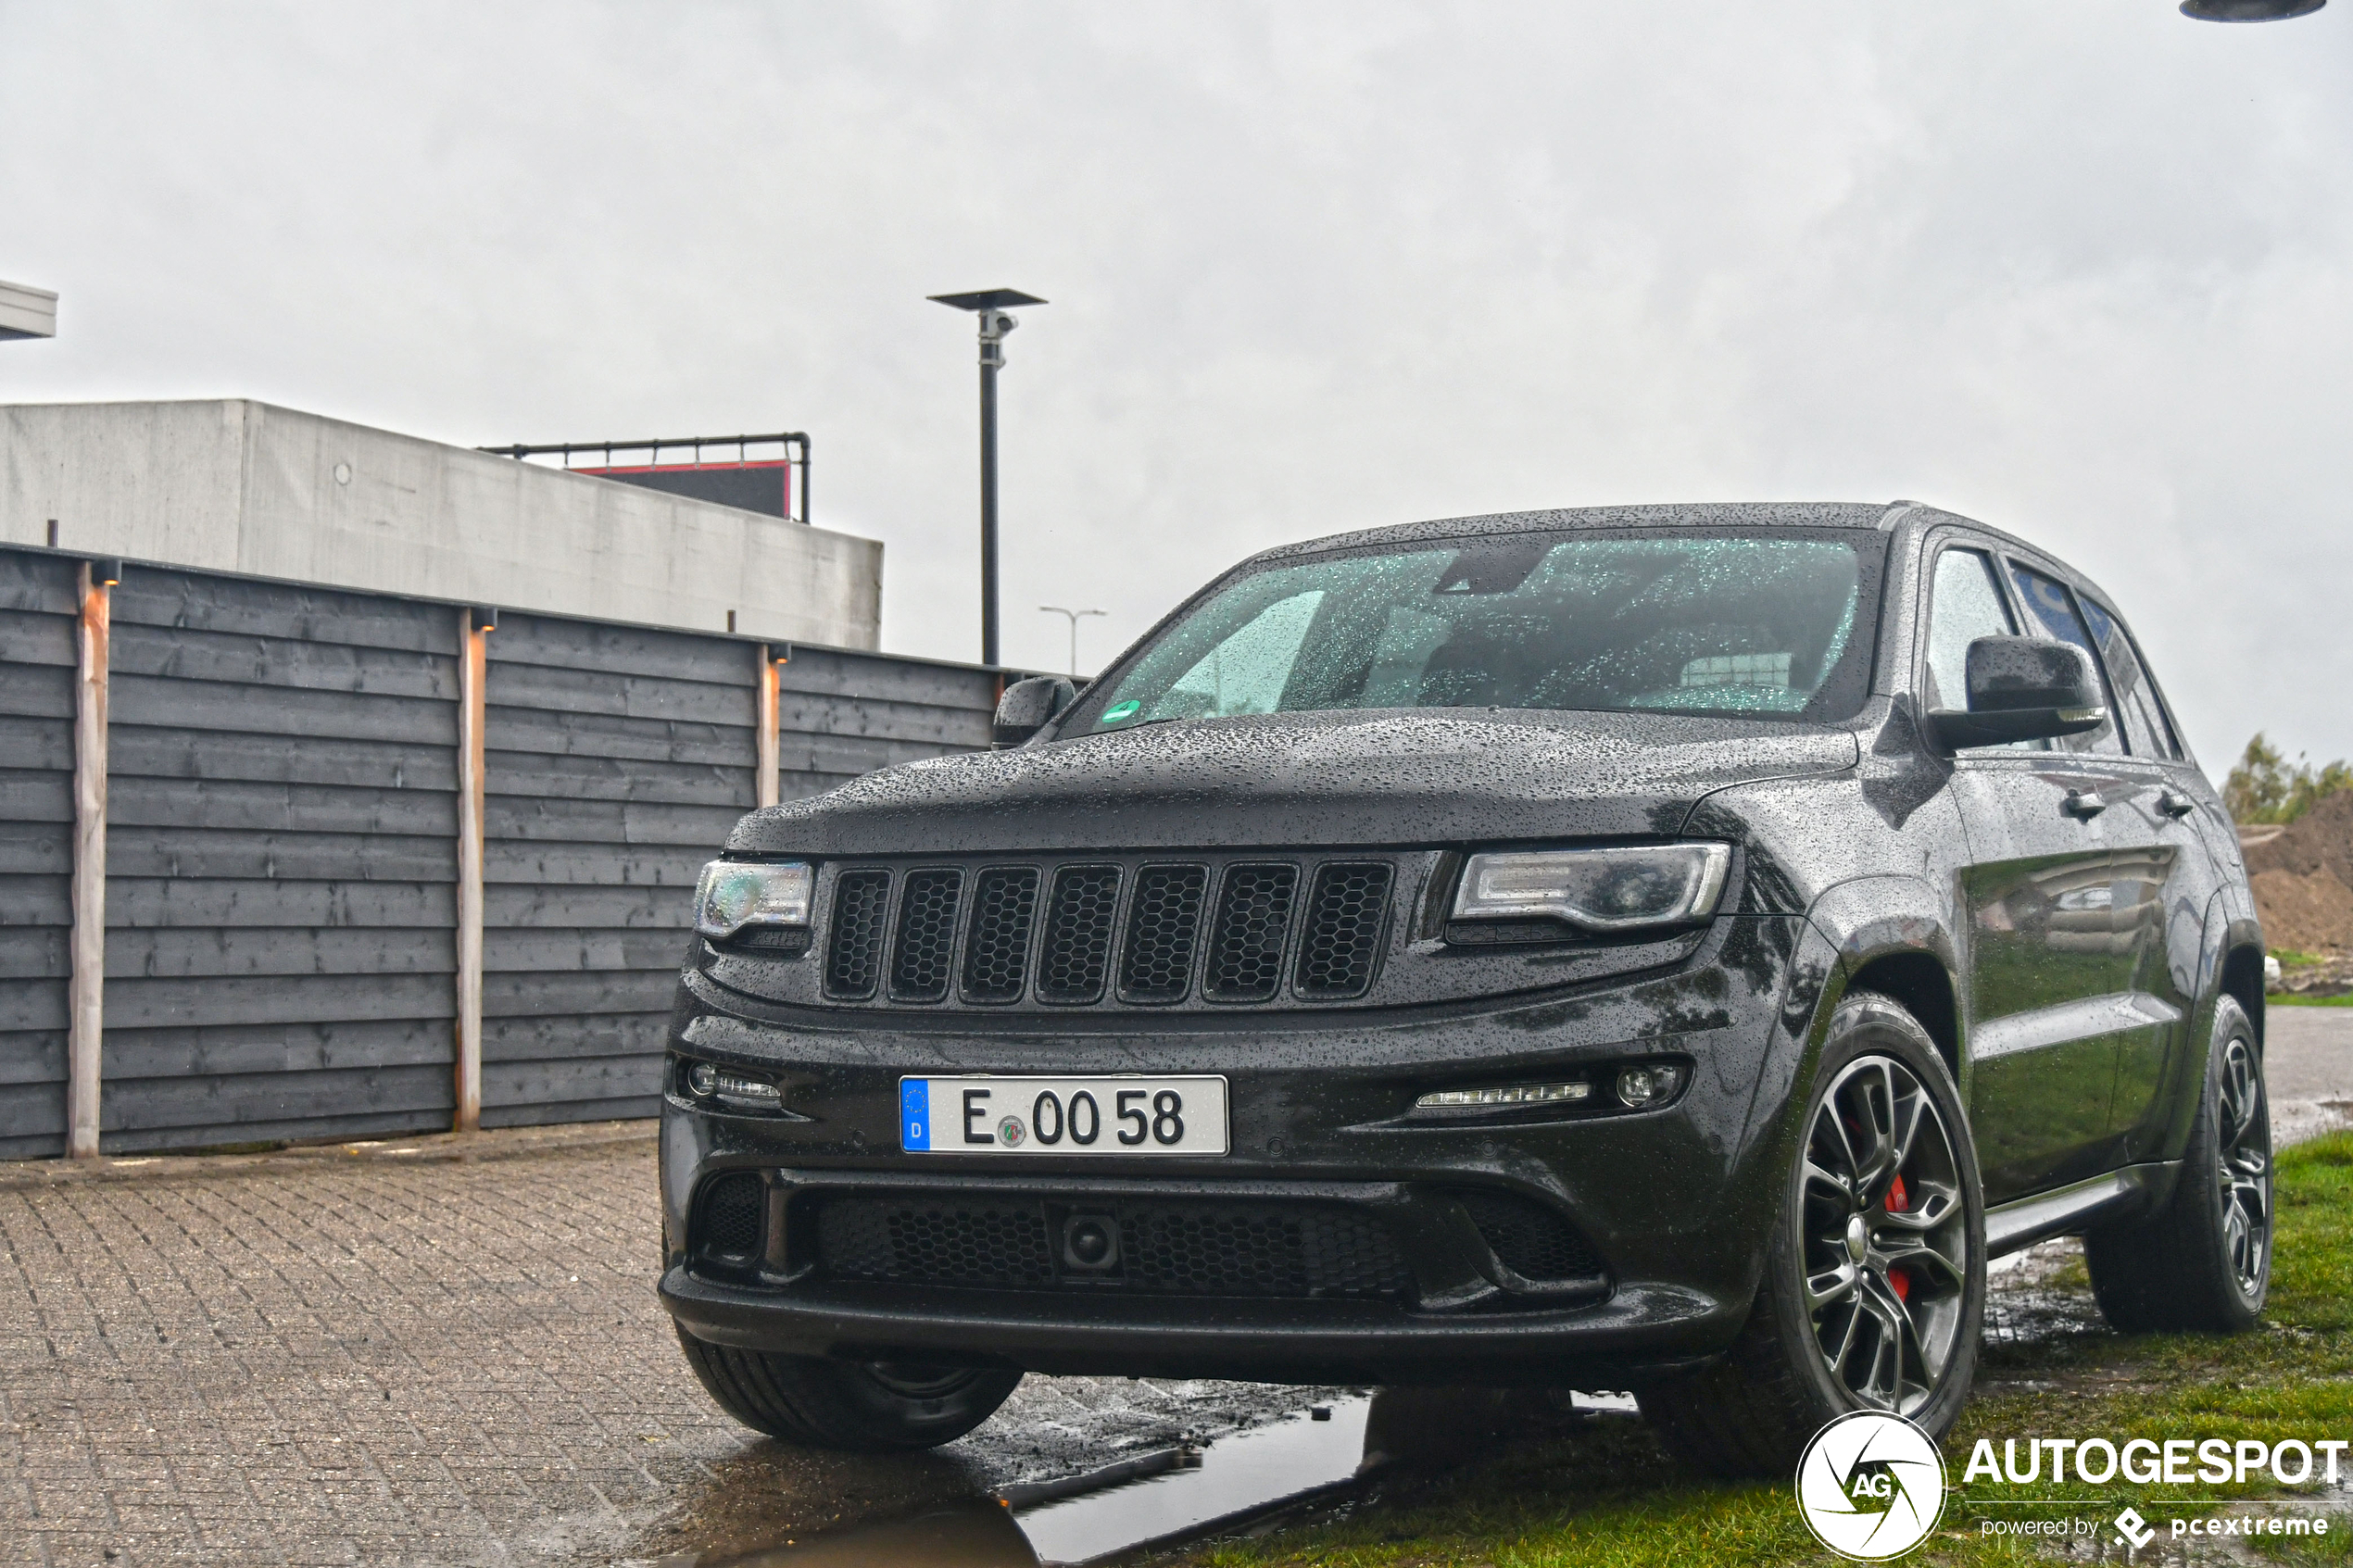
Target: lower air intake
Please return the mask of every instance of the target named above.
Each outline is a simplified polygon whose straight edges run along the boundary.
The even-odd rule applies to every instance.
[[[940,1200],[894,1197],[834,1197],[821,1203],[816,1224],[823,1268],[834,1278],[916,1286],[1027,1290],[1091,1289],[1130,1294],[1290,1298],[1408,1298],[1414,1279],[1386,1228],[1364,1213],[1341,1206],[1277,1202],[1048,1203],[1040,1199]],[[1120,1236],[1115,1264],[1110,1268],[1075,1269],[1062,1257],[1058,1238],[1072,1213],[1108,1218]]]
[[[1478,1192],[1458,1194],[1460,1203],[1501,1261],[1528,1281],[1547,1283],[1593,1278],[1603,1273],[1600,1260],[1566,1218],[1532,1200],[1507,1194]]]
[[[706,1255],[745,1260],[762,1250],[765,1234],[766,1185],[756,1173],[737,1173],[715,1178],[703,1188],[697,1223],[698,1250]]]

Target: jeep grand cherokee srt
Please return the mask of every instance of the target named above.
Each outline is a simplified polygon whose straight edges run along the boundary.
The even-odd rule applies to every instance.
[[[942,1443],[987,1418],[1026,1371],[1376,1383],[1450,1381],[1632,1387],[1674,1448],[1716,1471],[1786,1473],[1810,1433],[1849,1409],[1894,1410],[1941,1435],[1971,1386],[1990,1259],[2047,1236],[2082,1233],[2099,1303],[2119,1328],[2246,1328],[2266,1298],[2272,1205],[2261,1055],[2262,944],[2233,834],[2110,596],[2044,551],[1957,515],[1899,504],[1646,507],[1471,518],[1358,533],[1266,551],[1202,589],[1085,689],[1033,679],[1003,694],[996,751],[915,762],[745,818],[703,879],[671,1039],[662,1131],[666,1305],[705,1386],[746,1424],[790,1439],[868,1449]]]

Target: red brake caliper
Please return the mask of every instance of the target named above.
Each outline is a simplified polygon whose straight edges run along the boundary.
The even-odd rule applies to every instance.
[[[1907,1190],[1899,1172],[1894,1178],[1886,1198],[1885,1209],[1890,1213],[1906,1211],[1908,1204]],[[1907,1301],[1911,1284],[1908,1270],[1899,1268],[1889,1271],[1890,1285],[1900,1300]]]

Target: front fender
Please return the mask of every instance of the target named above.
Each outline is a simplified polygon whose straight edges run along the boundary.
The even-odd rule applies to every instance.
[[[1772,1150],[1773,1169],[1786,1169],[1800,1133],[1799,1123],[1831,1017],[1855,977],[1878,958],[1918,954],[1936,962],[1956,997],[1956,1029],[1960,1013],[1953,977],[1960,972],[1948,911],[1932,888],[1921,879],[1890,874],[1857,878],[1834,885],[1819,896],[1806,912],[1806,928],[1792,968],[1777,1028],[1777,1048],[1769,1052],[1753,1100],[1746,1139],[1751,1146]],[[1965,1115],[1967,1055],[1957,1035],[1957,1071]]]

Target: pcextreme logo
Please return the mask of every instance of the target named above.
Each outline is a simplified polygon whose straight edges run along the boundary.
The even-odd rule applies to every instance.
[[[1831,1421],[1816,1434],[1801,1459],[1794,1486],[1802,1515],[1818,1539],[1831,1551],[1854,1561],[1879,1562],[1898,1557],[1919,1544],[1933,1531],[1944,1507],[1946,1481],[1940,1451],[1926,1433],[1906,1419],[1878,1411],[1855,1411]]]

